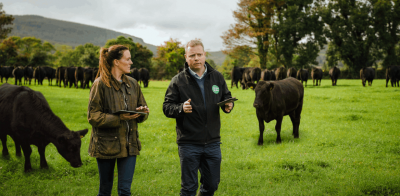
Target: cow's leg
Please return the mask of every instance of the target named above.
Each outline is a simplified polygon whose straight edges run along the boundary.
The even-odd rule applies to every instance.
[[[313,79],[313,86],[315,86],[315,79]]]
[[[25,161],[24,171],[27,172],[33,171],[32,170],[30,158],[31,152],[32,154],[32,150],[30,146],[30,145],[25,142],[22,142],[21,145],[24,155]]]
[[[45,157],[45,147],[47,146],[43,145],[39,145],[41,146],[38,146],[38,150],[40,157],[40,167],[44,169],[48,169],[48,165]]]
[[[258,145],[263,145],[263,135],[265,128],[264,121],[262,117],[257,115],[257,116],[259,123],[259,128],[260,134],[259,138]]]
[[[9,154],[9,152],[7,146],[7,135],[5,134],[0,134],[0,139],[2,142],[3,149],[2,152],[2,156],[8,156]]]
[[[277,133],[277,136],[276,143],[281,143],[281,139],[280,134],[281,130],[281,126],[283,118],[283,116],[281,117],[277,117],[276,120],[276,124],[275,129]]]
[[[18,139],[14,138],[12,138],[14,141],[15,146],[16,156],[21,156],[21,145]]]

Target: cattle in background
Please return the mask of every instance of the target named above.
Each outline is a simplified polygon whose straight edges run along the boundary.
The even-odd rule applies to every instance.
[[[83,71],[83,89],[87,88],[85,87],[90,88],[89,84],[91,80],[92,84],[93,84],[94,80],[93,79],[93,68],[85,68]]]
[[[48,80],[49,85],[52,86],[52,81],[55,77],[56,79],[56,69],[49,67],[43,67],[44,71],[45,69],[46,75],[46,76]]]
[[[368,81],[368,85],[371,86],[372,86],[373,79],[375,78],[375,69],[374,69],[371,67],[365,67],[360,70],[360,77],[362,81],[362,84],[365,88],[366,82],[367,81]]]
[[[386,87],[388,87],[388,82],[390,78],[391,84],[392,88],[394,84],[395,88],[397,83],[397,87],[399,87],[400,73],[400,66],[389,66],[386,70]]]
[[[71,89],[72,85],[76,85],[74,86],[77,87],[75,81],[75,75],[76,67],[69,67],[67,68],[66,68],[64,76],[65,84],[64,82],[64,87],[69,85],[69,89],[70,87]]]
[[[150,79],[149,75],[149,71],[145,68],[140,68],[139,71],[139,78],[140,78],[139,80],[141,83],[142,81],[145,88],[148,87],[149,79]]]
[[[61,82],[65,83],[64,84],[64,88],[66,86],[65,75],[66,69],[68,68],[64,67],[58,67],[56,71],[57,75],[56,75],[58,83],[58,86],[61,87]]]
[[[77,89],[78,87],[78,82],[80,82],[81,86],[81,88],[83,88],[84,74],[84,70],[85,68],[80,67],[76,67],[74,75],[75,79],[75,85]]]
[[[292,67],[293,68],[289,68],[287,72],[287,77],[291,77],[296,78],[296,69]]]
[[[262,71],[261,74],[261,80],[267,81],[276,80],[275,73],[273,70],[270,70],[266,69]]]
[[[3,83],[3,77],[4,77],[7,84],[8,81],[8,77],[9,79],[12,75],[12,72],[14,68],[9,66],[2,66],[4,67],[0,67],[0,71],[1,83]]]
[[[44,68],[39,66],[35,68],[34,71],[33,76],[35,79],[35,86],[36,84],[36,80],[38,81],[38,85],[43,85],[43,81],[46,76],[46,72]]]
[[[19,67],[14,68],[14,71],[13,69],[12,74],[15,80],[15,84],[16,86],[19,80],[19,85],[22,85],[22,79],[24,75],[24,71],[23,67],[17,66]]]
[[[33,71],[32,67],[28,67],[28,66],[24,68],[24,84],[25,86],[28,82],[29,80],[29,85],[31,85],[31,81],[33,77]]]
[[[128,75],[138,81],[140,80],[139,75],[139,70],[136,68],[132,68],[134,69],[131,69],[129,74]]]
[[[37,146],[40,157],[40,164],[41,168],[49,168],[45,156],[45,148],[49,143],[53,143],[61,155],[70,163],[72,167],[80,167],[82,163],[80,156],[81,138],[87,134],[87,129],[75,132],[68,129],[58,116],[54,114],[44,96],[39,91],[34,91],[27,87],[5,84],[0,87],[0,119],[0,138],[2,142],[3,148],[2,152],[3,156],[9,155],[8,149],[6,143],[8,134],[14,140],[17,156],[21,154],[21,147],[23,151],[25,159],[24,171],[28,172],[32,170],[30,158],[32,151],[30,145]]]
[[[277,120],[276,121],[275,129],[277,133],[277,137],[276,142],[281,144],[281,139],[280,135],[282,122],[284,116],[289,115],[293,125],[293,132],[294,138],[299,138],[299,128],[300,122],[303,103],[304,92],[304,88],[302,84],[296,79],[291,77],[286,79],[272,82],[262,81],[256,84],[251,83],[247,84],[255,91],[256,95],[253,105],[256,109],[256,113],[259,123],[259,128],[260,134],[258,142],[258,145],[263,145],[263,133],[265,128],[264,121],[268,123],[273,120]]]
[[[238,81],[239,83],[242,79],[242,75],[243,75],[244,68],[240,68],[236,66],[235,65],[232,69],[231,74],[231,88],[232,88],[234,84],[238,89]]]
[[[317,68],[312,68],[311,76],[313,80],[313,87],[315,83],[315,86],[318,86],[318,80],[319,82],[319,86],[321,85],[321,81],[323,76],[323,73],[321,69]]]
[[[275,72],[276,80],[282,80],[286,78],[286,68],[284,67],[280,67],[276,69]]]
[[[248,89],[248,87],[247,83],[253,83],[257,82],[258,83],[261,78],[261,69],[257,67],[250,67],[252,68],[247,68],[243,70],[242,78],[241,82],[241,86],[243,90],[246,89]]]
[[[297,75],[296,78],[301,81],[302,85],[303,83],[304,81],[305,83],[306,88],[307,86],[308,77],[309,73],[307,69],[301,69],[297,71]]]
[[[332,86],[336,86],[337,85],[337,81],[340,75],[340,69],[335,66],[334,67],[330,69],[329,74],[332,81]]]

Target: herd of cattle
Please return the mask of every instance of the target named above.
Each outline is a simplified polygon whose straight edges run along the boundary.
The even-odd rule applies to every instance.
[[[257,67],[243,67],[245,68],[234,67],[231,72],[231,88],[235,85],[238,89],[238,84],[239,82],[243,90],[249,88],[248,83],[253,83],[257,82],[261,80],[265,81],[269,81],[282,80],[286,78],[292,77],[297,79],[301,81],[301,83],[305,82],[305,86],[307,86],[307,82],[309,77],[309,73],[308,69],[301,69],[297,70],[293,68],[286,69],[285,67],[281,67],[270,70],[267,69],[263,70]],[[388,82],[390,79],[392,87],[398,85],[399,87],[400,73],[400,66],[389,66],[386,70],[386,87],[388,86]],[[375,69],[371,67],[365,67],[360,70],[360,79],[362,80],[362,84],[365,88],[366,82],[370,87],[372,84],[372,82],[375,77]],[[313,86],[316,85],[317,86],[321,85],[321,80],[323,76],[323,71],[319,68],[314,67],[311,71],[311,77],[313,81]],[[332,86],[337,86],[337,81],[340,75],[340,69],[335,66],[329,70],[329,75],[332,81]]]
[[[4,77],[7,84],[7,82],[10,77],[15,77],[15,85],[22,85],[22,78],[24,78],[24,85],[29,83],[30,86],[31,80],[34,79],[36,85],[36,79],[39,85],[43,85],[43,81],[46,77],[48,79],[48,83],[51,87],[53,79],[57,80],[55,85],[61,87],[62,83],[64,87],[69,86],[70,89],[73,85],[77,89],[80,81],[80,88],[89,88],[89,82],[93,83],[96,77],[98,72],[98,68],[69,67],[59,67],[55,69],[51,67],[45,67],[39,66],[35,68],[29,67],[13,67],[5,66],[0,68],[0,74],[2,84]],[[149,72],[146,68],[133,68],[128,75],[136,79],[138,82],[143,83],[144,87],[148,87],[149,77],[150,79]]]

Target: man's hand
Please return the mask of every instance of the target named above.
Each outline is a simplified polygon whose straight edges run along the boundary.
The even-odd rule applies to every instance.
[[[233,107],[233,103],[231,102],[227,103],[225,103],[225,110],[226,112],[230,112],[231,111]]]
[[[192,106],[190,105],[191,99],[189,98],[185,103],[184,101],[183,108],[184,113],[192,113]]]
[[[123,113],[125,114],[120,114],[120,119],[123,120],[132,120],[137,118],[142,114],[134,114],[130,115],[129,113]],[[135,111],[140,112],[148,113],[150,112],[148,107],[146,106],[141,106],[135,109],[137,110]]]

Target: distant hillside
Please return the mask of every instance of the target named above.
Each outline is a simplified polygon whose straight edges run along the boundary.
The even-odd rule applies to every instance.
[[[136,37],[126,34],[102,28],[82,24],[47,18],[35,15],[13,15],[15,18],[12,31],[10,35],[13,36],[18,36],[22,37],[33,36],[49,42],[53,44],[62,44],[69,45],[74,47],[88,43],[92,43],[98,46],[104,46],[107,40],[114,39],[120,35],[132,38],[134,42],[142,44],[152,51],[155,56],[158,48],[153,45],[145,43],[141,38]]]
[[[224,62],[226,55],[221,52],[223,51],[217,51],[213,52],[207,52],[210,54],[207,58],[214,60],[214,61],[216,64],[217,65],[222,65],[223,61]]]

